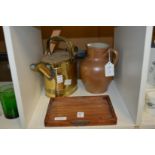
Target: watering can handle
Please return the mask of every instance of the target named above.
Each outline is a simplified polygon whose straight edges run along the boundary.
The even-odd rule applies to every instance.
[[[65,43],[67,47],[67,51],[69,52],[69,56],[71,60],[74,58],[74,49],[73,45],[70,41],[65,38],[61,36],[52,36],[54,37],[50,37],[47,41],[47,45],[46,48],[48,49],[46,49],[49,54],[52,55],[53,51],[51,51],[50,46],[51,43],[56,42],[54,43],[61,42],[65,42]]]

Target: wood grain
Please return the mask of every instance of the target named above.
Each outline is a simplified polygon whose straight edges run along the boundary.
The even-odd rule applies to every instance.
[[[154,43],[155,39],[155,28],[154,26],[153,30],[152,43]]]
[[[72,97],[58,97],[54,99],[51,99],[48,107],[45,119],[45,126],[51,127],[68,126],[87,126],[106,125],[115,125],[117,122],[117,118],[115,113],[111,102],[109,96],[105,95],[106,96],[92,96]],[[84,118],[77,118],[77,112],[84,112]],[[55,117],[65,117],[68,119],[66,120],[55,120]]]
[[[0,78],[0,82],[5,81],[12,81],[11,74],[9,67],[8,61],[0,61],[0,72],[1,70]]]
[[[0,52],[6,52],[6,47],[4,39],[4,35],[3,30],[1,25],[0,27]]]
[[[62,31],[61,35],[66,37],[69,38],[78,38],[85,37],[83,38],[90,37],[112,37],[113,39],[114,33],[114,27],[112,26],[43,26],[41,27],[42,33],[42,35],[43,39],[47,39],[49,37],[53,30],[61,29],[60,30]]]
[[[0,41],[4,41],[4,36],[2,26],[0,26]]]

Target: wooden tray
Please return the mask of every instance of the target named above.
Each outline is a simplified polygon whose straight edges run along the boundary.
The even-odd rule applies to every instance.
[[[72,126],[88,126],[107,125],[115,125],[117,122],[117,118],[110,100],[109,96],[105,95],[103,96],[92,96],[72,97],[58,97],[54,99],[51,99],[48,107],[44,123],[45,123],[45,126],[50,127]]]

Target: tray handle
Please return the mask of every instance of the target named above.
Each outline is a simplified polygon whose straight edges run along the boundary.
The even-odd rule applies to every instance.
[[[77,120],[70,122],[73,124],[71,125],[78,126],[84,126],[89,124],[91,122],[88,120]]]

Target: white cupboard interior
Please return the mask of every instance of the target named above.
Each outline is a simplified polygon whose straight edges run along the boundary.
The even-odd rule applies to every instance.
[[[114,48],[118,50],[119,54],[119,62],[116,68],[116,76],[110,85],[108,91],[103,94],[108,94],[110,97],[118,119],[117,125],[111,126],[100,126],[94,128],[123,128],[146,127],[155,127],[155,121],[154,117],[148,116],[145,112],[145,93],[148,86],[147,83],[147,75],[149,66],[151,49],[151,44],[153,31],[153,27],[149,26],[149,27],[142,26],[136,27],[129,26],[125,27],[114,27]],[[31,63],[39,62],[42,56],[44,48],[40,29],[35,27],[10,27],[8,26],[3,28],[5,40],[7,50],[11,73],[15,91],[18,109],[20,117],[18,119],[8,120],[4,118],[0,117],[0,128],[44,128],[44,119],[49,101],[49,99],[44,94],[43,83],[42,76],[31,71],[29,67]],[[87,92],[86,92],[82,83],[79,79],[78,81],[78,90],[71,96],[93,95]],[[149,119],[149,124],[147,123]]]

